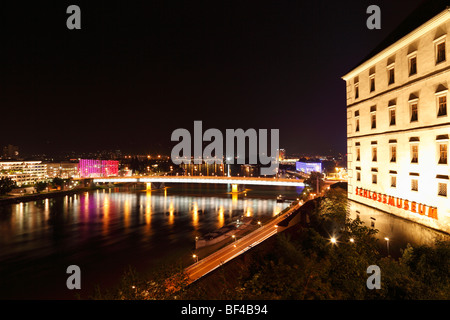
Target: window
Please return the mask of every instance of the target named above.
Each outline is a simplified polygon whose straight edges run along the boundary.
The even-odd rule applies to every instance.
[[[445,45],[445,40],[437,43],[436,44],[436,64],[443,62],[446,60]]]
[[[418,191],[418,179],[411,179],[411,191]]]
[[[448,154],[448,148],[447,143],[440,143],[438,144],[439,150],[439,159],[438,164],[447,164]]]
[[[375,90],[375,77],[374,75],[369,77],[371,78],[369,79],[370,83],[370,92],[376,91]]]
[[[411,76],[417,74],[417,57],[415,56],[411,56],[409,59],[409,76]]]
[[[372,161],[375,162],[377,161],[377,147],[372,147]]]
[[[372,182],[373,184],[377,184],[377,174],[372,174]]]
[[[411,103],[410,104],[410,113],[411,115],[410,122],[414,122],[418,121],[418,106],[417,102],[413,102]]]
[[[356,179],[357,181],[361,181],[361,174],[358,170],[357,173]]]
[[[447,183],[440,183],[439,181],[438,186],[438,195],[443,197],[447,197]]]
[[[447,110],[446,95],[441,95],[443,96],[438,96],[438,116],[446,116],[447,114]]]
[[[357,76],[354,81],[355,97],[355,99],[358,99],[359,97],[359,79]]]
[[[396,145],[391,145],[390,148],[390,162],[395,163],[396,161],[396,156],[397,154],[396,149]]]
[[[392,67],[388,69],[388,83],[389,85],[394,84],[395,80],[395,74],[394,69],[395,71],[394,67]]]
[[[374,129],[376,128],[376,114],[374,113],[372,114],[371,115],[371,128]]]
[[[360,147],[356,147],[356,161],[360,161]]]
[[[395,107],[391,107],[389,110],[389,119],[390,117],[389,121],[391,127],[392,126],[396,124],[396,111]]]
[[[418,144],[412,144],[411,147],[411,163],[418,163],[418,146],[419,148]]]
[[[360,131],[360,122],[359,118],[356,118],[356,125],[355,123],[356,128],[355,131],[358,132]]]
[[[396,180],[397,182],[396,176],[392,175],[391,176],[391,186],[392,188],[396,188]]]

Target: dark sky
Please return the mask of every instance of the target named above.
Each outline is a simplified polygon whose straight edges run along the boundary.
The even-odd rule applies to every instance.
[[[170,141],[172,130],[184,127],[193,133],[193,120],[202,120],[204,128],[280,129],[280,146],[290,153],[313,153],[346,152],[346,121],[345,84],[341,77],[358,63],[419,4],[422,0],[382,1],[286,1],[282,0],[236,1],[208,0],[204,1],[45,1],[0,3],[1,46],[0,93],[0,146],[8,144],[18,145],[22,153],[81,151],[120,149],[126,152],[169,152],[175,143]],[[66,26],[66,9],[72,3],[81,7],[81,30],[68,30]],[[371,3],[381,7],[381,30],[368,30],[366,9]]]

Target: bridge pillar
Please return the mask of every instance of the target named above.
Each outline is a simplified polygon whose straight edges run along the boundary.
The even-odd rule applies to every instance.
[[[163,182],[157,183],[159,182],[147,182],[145,183],[146,187],[146,190],[155,190],[164,189],[165,187],[165,183]]]
[[[237,193],[243,191],[245,188],[246,187],[242,184],[234,184],[230,185],[232,186],[232,193]]]

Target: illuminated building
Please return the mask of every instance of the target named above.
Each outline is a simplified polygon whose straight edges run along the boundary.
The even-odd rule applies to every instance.
[[[322,171],[322,163],[320,162],[305,162],[297,161],[296,164],[296,170],[304,173],[309,174],[312,172],[317,172],[321,173]]]
[[[285,159],[285,155],[286,155],[285,149],[279,149],[278,152],[278,160],[281,161]]]
[[[352,215],[361,212],[367,206],[414,221],[435,229],[450,232],[449,170],[448,155],[450,128],[449,110],[447,105],[450,74],[450,11],[444,6],[435,11],[432,17],[424,18],[423,13],[431,10],[417,11],[394,31],[394,33],[363,62],[343,77],[346,82],[347,102],[348,190],[348,196],[352,203]]]
[[[5,177],[11,178],[19,186],[30,184],[45,180],[47,177],[47,165],[39,161],[0,161],[0,178]]]
[[[82,178],[106,177],[113,176],[118,176],[118,169],[119,161],[113,160],[102,160],[84,159],[80,159],[78,166],[79,177]]]
[[[73,178],[78,176],[79,175],[78,170],[78,163],[70,162],[59,162],[57,163],[47,163],[47,174],[49,178],[54,178],[56,177],[64,179]]]

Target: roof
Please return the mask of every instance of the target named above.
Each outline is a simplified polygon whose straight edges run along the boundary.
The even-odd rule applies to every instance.
[[[361,61],[354,67],[350,71],[355,69],[362,64],[375,56],[382,51],[422,25],[446,9],[449,9],[450,4],[450,0],[425,0],[404,20],[381,42]]]

